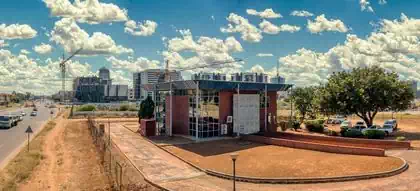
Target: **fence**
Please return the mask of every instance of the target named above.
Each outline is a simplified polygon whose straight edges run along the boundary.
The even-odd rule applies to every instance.
[[[105,124],[98,124],[90,115],[88,118],[88,124],[91,136],[92,136],[93,142],[101,156],[101,162],[104,168],[104,170],[108,176],[111,183],[113,189],[121,191],[154,191],[161,190],[146,182],[142,174],[136,168],[126,157],[113,142],[108,131],[108,133],[105,129]]]

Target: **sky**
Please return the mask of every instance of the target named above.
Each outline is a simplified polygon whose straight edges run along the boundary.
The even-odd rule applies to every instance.
[[[184,71],[183,76],[187,80],[193,72],[219,72],[229,74],[236,72],[264,72],[272,76],[276,75],[278,66],[279,74],[286,78],[286,82],[301,86],[317,85],[325,82],[331,72],[347,70],[357,67],[377,65],[400,74],[400,78],[406,80],[420,80],[420,5],[417,0],[283,0],[94,0],[3,0],[0,9],[0,92],[24,92],[28,91],[38,94],[53,94],[61,89],[59,64],[63,54],[67,56],[80,49],[79,54],[67,63],[66,88],[71,89],[71,79],[77,76],[96,75],[99,68],[104,66],[110,69],[115,83],[132,85],[132,73],[151,68],[164,68],[167,59],[172,69],[192,68],[217,63],[227,63],[223,65]],[[242,62],[232,62],[240,58]]]

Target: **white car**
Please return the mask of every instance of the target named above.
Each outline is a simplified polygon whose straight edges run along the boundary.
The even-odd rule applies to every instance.
[[[8,129],[12,127],[13,126],[13,122],[12,118],[11,118],[8,116],[0,116],[0,128],[6,128]]]
[[[392,126],[393,129],[396,130],[398,126],[397,121],[394,119],[390,120],[388,120],[384,122],[384,126]]]
[[[368,128],[367,127],[363,121],[360,121],[356,122],[356,123],[353,127],[353,128],[358,130],[361,131],[364,129]]]
[[[384,131],[386,136],[388,136],[393,133],[395,126],[394,126],[391,124],[383,124],[385,125],[381,128],[379,128],[379,130]]]
[[[351,121],[345,120],[347,121],[343,121],[340,125],[340,128],[351,128],[352,126],[352,125]]]
[[[26,116],[26,113],[23,111],[21,111],[21,116]]]

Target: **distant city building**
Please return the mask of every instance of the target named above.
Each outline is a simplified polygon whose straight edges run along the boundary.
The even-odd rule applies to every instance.
[[[101,84],[106,85],[112,85],[112,81],[110,77],[110,73],[109,69],[108,69],[104,67],[103,67],[99,69],[99,77],[101,80]]]
[[[226,74],[214,73],[207,73],[202,72],[194,74],[191,77],[192,80],[215,80],[226,81],[227,79]]]
[[[13,94],[6,94],[2,93],[1,95],[0,93],[0,105],[7,105],[10,101],[11,103],[12,95]]]
[[[110,74],[109,70],[104,67],[99,69],[99,76],[77,77],[73,80],[73,88],[74,96],[78,101],[85,102],[101,102],[120,101],[124,101],[128,100],[128,85],[118,85],[112,84],[112,79],[110,78]]]
[[[151,96],[154,101],[154,98],[153,91],[147,91],[142,88],[141,89],[141,85],[146,84],[154,84],[159,82],[163,82],[165,81],[164,76],[165,78],[165,70],[163,69],[150,69],[139,72],[133,73],[133,83],[134,95],[135,99],[140,101],[145,99],[148,97],[146,96]],[[171,81],[177,81],[182,80],[181,72],[177,71],[171,71],[169,74]]]
[[[231,79],[231,81],[247,82],[251,82],[266,83],[268,82],[268,75],[263,73],[258,73],[245,72],[241,73],[238,73],[232,74]]]
[[[284,78],[280,76],[276,77],[274,77],[270,79],[271,84],[272,83],[279,84],[284,84],[285,82],[285,78]]]
[[[62,100],[62,99],[64,95],[64,100],[72,100],[75,96],[75,91],[65,91],[65,92],[61,90],[57,93],[52,95],[52,99],[55,100],[59,101]]]
[[[133,88],[129,88],[128,91],[128,100],[130,101],[134,101],[135,100],[134,89]]]
[[[417,91],[417,81],[413,80],[412,82],[411,80],[411,87],[412,91],[416,93]]]

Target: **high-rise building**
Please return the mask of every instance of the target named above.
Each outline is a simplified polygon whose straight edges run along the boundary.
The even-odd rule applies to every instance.
[[[270,82],[276,84],[284,84],[285,82],[285,78],[284,78],[280,76],[276,77],[274,77],[270,79]]]
[[[226,74],[214,73],[209,73],[202,72],[194,74],[191,77],[192,80],[215,80],[226,81],[227,79]]]
[[[133,73],[133,81],[134,95],[136,100],[143,100],[147,98],[147,96],[151,96],[154,101],[154,96],[152,91],[147,91],[142,88],[141,87],[142,84],[154,84],[159,82],[163,82],[165,81],[164,76],[165,78],[165,70],[163,69],[150,69],[139,72]],[[168,74],[170,74],[171,81],[177,81],[182,80],[181,72],[177,71],[172,71]]]
[[[231,81],[252,82],[265,83],[269,82],[268,81],[268,75],[263,73],[258,73],[244,72],[242,73],[236,73],[231,76]]]
[[[75,98],[80,101],[85,102],[97,102],[120,101],[126,101],[128,98],[128,85],[113,85],[110,76],[110,72],[107,68],[103,67],[99,69],[99,76],[77,77],[73,80],[73,90],[75,93]]]

